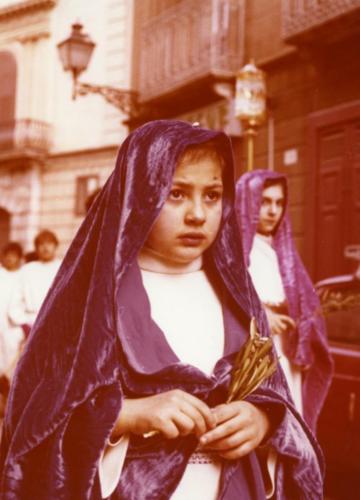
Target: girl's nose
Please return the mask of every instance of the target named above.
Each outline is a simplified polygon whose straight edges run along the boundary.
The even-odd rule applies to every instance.
[[[190,205],[187,211],[186,216],[186,222],[192,223],[201,224],[204,222],[206,217],[204,208],[202,202],[198,201],[193,201]]]
[[[269,209],[270,209],[270,213],[274,215],[277,213],[277,208],[278,208],[276,204],[277,203],[271,203]]]

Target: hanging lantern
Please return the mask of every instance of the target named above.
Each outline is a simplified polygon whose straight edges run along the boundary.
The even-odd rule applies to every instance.
[[[57,46],[62,64],[65,71],[71,71],[75,80],[77,79],[78,75],[84,71],[87,67],[96,44],[92,41],[88,35],[82,32],[83,27],[79,22],[72,24],[72,31],[70,37],[61,42]]]
[[[245,137],[247,138],[247,170],[250,171],[254,168],[254,138],[257,132],[257,127],[266,119],[266,88],[265,73],[255,66],[254,62],[252,61],[239,70],[236,81],[235,108],[235,116],[243,123]]]
[[[266,86],[265,73],[254,65],[251,61],[250,63],[241,68],[237,76],[236,82],[235,113],[236,117],[245,123],[245,126],[258,126],[265,120],[266,114]]]

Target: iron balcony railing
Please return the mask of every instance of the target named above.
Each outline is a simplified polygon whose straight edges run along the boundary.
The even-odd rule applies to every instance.
[[[12,152],[28,150],[29,152],[42,153],[48,152],[51,146],[51,126],[47,123],[30,119],[23,119],[0,124],[0,151],[2,152],[7,151]]]
[[[358,29],[360,17],[360,0],[282,0],[282,32],[283,38],[287,41],[295,41],[309,36],[313,32],[317,31],[325,25],[329,23],[337,22],[339,24],[346,23],[346,29],[348,32],[353,24],[354,29]]]
[[[137,85],[142,101],[147,101],[166,93],[171,92],[185,85],[211,75],[223,77],[233,76],[243,63],[244,41],[244,0],[183,0],[174,6],[165,10],[161,14],[146,21],[142,27],[141,33],[139,66],[137,72]]]

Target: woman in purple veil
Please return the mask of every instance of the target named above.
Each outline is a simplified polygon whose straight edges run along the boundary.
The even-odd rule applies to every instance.
[[[225,404],[235,356],[248,337],[250,318],[255,317],[262,335],[267,335],[266,319],[246,270],[234,212],[233,160],[230,142],[226,135],[177,121],[164,120],[148,123],[130,134],[120,149],[114,171],[94,203],[71,245],[34,326],[13,380],[3,430],[0,461],[1,472],[0,495],[1,500],[99,499],[154,500],[203,498],[259,500],[271,495],[277,499],[322,499],[322,457],[315,439],[291,403],[282,372],[278,370],[244,400]],[[171,267],[164,267],[167,255],[184,257]],[[176,224],[187,206],[180,235]],[[273,491],[266,495],[268,472]],[[211,491],[206,491],[209,477],[215,478]],[[270,469],[270,456],[275,456],[276,468]]]
[[[295,402],[310,427],[314,430],[331,381],[332,369],[332,362],[328,346],[324,322],[321,312],[320,304],[312,283],[296,249],[288,213],[288,191],[286,177],[279,173],[266,170],[257,170],[241,175],[236,187],[236,212],[241,234],[246,265],[249,270],[260,298],[265,305],[270,324],[279,317],[283,324],[275,325],[274,341],[279,344],[279,350],[282,355],[283,366]],[[300,396],[297,398],[297,377],[300,373]],[[278,288],[283,289],[278,291],[276,287],[277,275],[279,273]],[[271,274],[273,267],[275,273]]]

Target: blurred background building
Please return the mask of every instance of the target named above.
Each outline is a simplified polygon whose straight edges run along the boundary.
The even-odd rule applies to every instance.
[[[314,279],[350,271],[342,252],[347,244],[359,243],[360,206],[360,0],[104,0],[100,2],[81,0],[35,0],[21,1],[0,0],[0,244],[11,238],[30,246],[33,235],[39,228],[48,227],[57,233],[65,251],[84,214],[86,196],[103,184],[113,165],[117,149],[129,130],[153,118],[180,118],[225,131],[232,137],[238,176],[245,170],[244,134],[234,114],[234,89],[237,71],[252,59],[267,75],[267,120],[259,129],[255,142],[255,167],[275,169],[286,173],[290,180],[291,215],[298,247]],[[62,69],[55,46],[69,35],[70,25],[77,19],[81,20],[85,30],[97,44],[93,58],[83,80],[138,91],[139,112],[128,117],[96,94],[71,100],[71,78]]]
[[[127,134],[127,128],[122,123],[123,116],[117,110],[95,95],[73,101],[71,78],[63,71],[56,48],[57,43],[69,35],[71,23],[80,18],[98,44],[87,75],[92,81],[128,87],[130,83],[132,32],[132,2],[125,0],[104,0],[100,2],[89,2],[85,0],[0,0],[0,247],[10,239],[20,241],[27,249],[31,249],[34,236],[40,228],[49,228],[56,232],[61,243],[60,253],[64,253],[85,213],[85,200],[89,194],[104,183],[113,167],[117,149]]]

